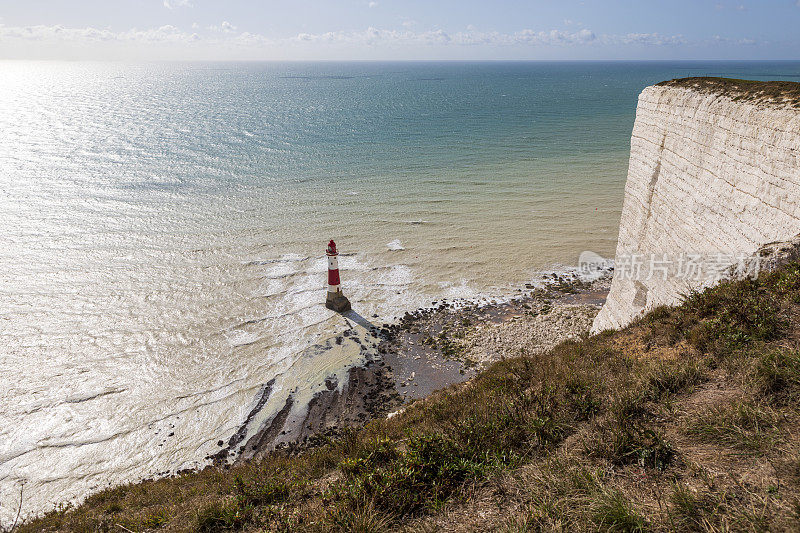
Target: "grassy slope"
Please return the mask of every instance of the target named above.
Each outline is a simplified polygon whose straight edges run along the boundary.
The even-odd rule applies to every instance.
[[[681,307],[656,309],[631,327],[560,345],[549,353],[499,362],[466,385],[441,392],[389,420],[379,420],[344,439],[294,458],[278,456],[229,470],[210,469],[173,478],[124,486],[93,495],[82,506],[53,513],[22,526],[20,530],[139,531],[146,529],[217,531],[226,529],[314,531],[447,530],[687,530],[798,530],[800,502],[800,336],[800,263],[758,279],[729,283],[689,297]]]

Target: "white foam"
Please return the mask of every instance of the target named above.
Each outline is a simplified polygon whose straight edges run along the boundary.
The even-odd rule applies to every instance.
[[[414,279],[414,275],[413,271],[409,266],[400,264],[392,266],[388,271],[374,271],[375,278],[374,280],[370,280],[374,286],[389,286],[404,287],[413,283]]]
[[[555,274],[560,277],[590,283],[611,275],[614,267],[614,260],[610,259],[604,258],[592,252],[583,252],[580,257],[580,266],[568,266],[559,264],[553,265],[551,269],[533,272],[531,277],[531,281],[534,285],[541,286],[551,284],[557,281],[552,275]]]
[[[226,338],[229,344],[234,347],[248,345],[257,342],[260,338],[259,334],[243,330],[232,330],[226,333]]]
[[[588,282],[594,281],[608,275],[614,266],[614,258],[604,258],[595,252],[585,251],[579,255],[579,265],[575,274],[583,281]]]
[[[405,249],[402,244],[402,243],[399,239],[395,239],[387,244],[387,248],[392,251],[398,251],[405,250]]]
[[[443,297],[452,299],[454,298],[473,299],[482,297],[481,293],[470,286],[467,280],[462,278],[459,284],[448,283],[440,284],[443,290]]]

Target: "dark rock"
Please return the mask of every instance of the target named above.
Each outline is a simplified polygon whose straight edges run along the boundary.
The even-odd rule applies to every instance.
[[[351,309],[351,305],[349,301],[342,293],[337,293],[334,297],[329,292],[325,304],[326,308],[330,309],[336,312],[343,313]]]

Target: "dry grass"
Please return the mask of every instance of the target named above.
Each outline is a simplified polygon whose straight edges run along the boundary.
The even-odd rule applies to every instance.
[[[112,489],[90,497],[83,505],[51,514],[23,525],[21,531],[123,531],[163,530],[374,531],[498,530],[503,531],[669,531],[797,530],[800,526],[800,437],[798,433],[800,382],[799,310],[800,265],[793,264],[758,280],[727,283],[700,294],[690,294],[679,308],[659,308],[626,329],[563,343],[549,352],[498,362],[467,384],[442,391],[389,420],[378,420],[327,445],[294,458],[275,454],[262,461],[227,470],[216,469]]]

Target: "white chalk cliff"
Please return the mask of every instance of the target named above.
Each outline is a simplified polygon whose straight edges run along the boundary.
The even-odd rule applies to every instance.
[[[766,243],[786,240],[800,233],[800,83],[752,83],[730,80],[696,78],[667,82],[646,88],[640,95],[631,142],[630,160],[616,252],[616,266],[609,296],[593,325],[593,332],[622,327],[657,305],[678,303],[682,293],[714,283],[722,262],[737,263]]]

